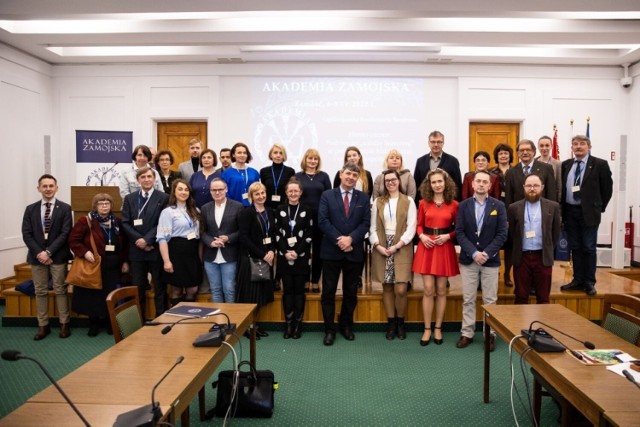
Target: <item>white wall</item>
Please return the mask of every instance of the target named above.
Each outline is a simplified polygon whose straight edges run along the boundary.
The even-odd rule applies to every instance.
[[[0,55],[1,100],[2,117],[9,117],[11,146],[29,147],[29,155],[17,156],[3,144],[3,158],[15,158],[2,173],[7,177],[19,176],[18,189],[2,185],[4,200],[12,200],[10,206],[3,204],[3,220],[0,224],[0,277],[10,275],[12,264],[19,261],[10,247],[20,240],[19,226],[24,205],[37,198],[34,182],[41,170],[42,155],[40,147],[43,135],[51,133],[54,147],[53,172],[61,183],[60,199],[69,200],[69,185],[81,184],[86,172],[75,165],[74,138],[76,129],[132,130],[135,144],[156,144],[155,123],[160,120],[206,120],[209,125],[209,143],[216,151],[235,142],[252,140],[250,82],[253,76],[340,76],[416,77],[424,80],[427,111],[425,119],[426,130],[438,129],[446,135],[445,150],[458,156],[464,172],[468,163],[468,122],[473,121],[505,120],[522,123],[521,137],[536,140],[541,134],[551,134],[554,122],[558,125],[562,157],[567,158],[571,131],[568,120],[575,119],[574,133],[584,133],[586,116],[590,116],[594,155],[608,159],[622,133],[629,135],[629,157],[640,159],[640,148],[636,142],[640,136],[640,125],[631,117],[640,117],[640,89],[623,90],[618,83],[622,73],[618,67],[569,67],[458,65],[305,64],[171,65],[60,66],[50,67],[40,64],[45,71],[32,71],[5,59],[9,54]],[[418,145],[413,153],[404,153],[406,166],[412,169],[416,158],[426,151],[426,135],[422,135],[424,144]],[[640,200],[636,191],[629,191],[626,203],[637,207]],[[610,242],[608,226],[602,226],[600,242]],[[637,189],[638,172],[630,167],[629,179]],[[380,172],[381,165],[367,165],[374,175]],[[603,220],[604,225],[613,217],[609,209]],[[34,62],[26,58],[18,58],[23,62]],[[610,162],[612,169],[616,169],[616,162]],[[325,168],[332,176],[334,169]]]

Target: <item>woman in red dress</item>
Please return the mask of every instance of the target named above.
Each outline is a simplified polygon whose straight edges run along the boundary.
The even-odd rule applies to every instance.
[[[457,215],[458,203],[455,199],[456,185],[446,172],[440,169],[436,169],[429,172],[419,189],[422,199],[419,205],[416,232],[420,240],[413,262],[413,271],[422,275],[424,287],[422,303],[423,308],[424,330],[420,345],[425,346],[431,342],[431,322],[435,296],[436,317],[434,329],[434,343],[440,345],[443,341],[441,328],[446,306],[446,285],[448,277],[459,275],[459,269],[454,245],[455,231],[455,220]]]

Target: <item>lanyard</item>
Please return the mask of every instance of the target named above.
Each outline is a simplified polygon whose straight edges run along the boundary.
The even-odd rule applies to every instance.
[[[265,236],[268,236],[270,227],[268,213],[265,208],[264,215],[263,217],[263,213],[259,212],[256,210],[257,215],[258,213],[259,222],[260,222]]]
[[[273,165],[271,168],[272,175],[274,182],[275,193],[277,193],[277,188],[278,190],[279,183],[281,180],[284,169],[284,165],[282,165],[282,167],[280,171],[280,173],[277,180],[276,180]]]
[[[147,197],[145,202],[143,206],[141,207],[140,208],[141,203],[141,199],[145,199],[142,196],[142,191],[139,192],[138,201],[138,217],[139,219],[141,215],[144,210],[150,199],[150,196]]]
[[[113,227],[113,220],[112,222],[111,220],[109,228],[101,223],[100,222],[100,226],[105,234],[108,240],[108,245],[111,245],[111,230]]]
[[[294,215],[292,219],[291,217],[290,206],[289,204],[287,208],[288,212],[290,229],[291,229],[291,234],[293,235],[294,228],[296,223],[296,217],[297,217],[300,205],[299,202],[296,207],[296,210]]]
[[[240,176],[244,178],[245,183],[244,188],[245,192],[247,191],[248,183],[248,175],[247,168],[241,170],[237,168],[234,167],[234,168],[240,175]]]
[[[190,217],[186,214],[186,210],[184,209],[180,209],[183,216],[187,221],[190,229],[193,228],[193,222]]]
[[[535,211],[533,219],[531,218],[530,213],[530,203],[526,203],[525,206],[525,208],[527,215],[530,227],[534,228],[533,227],[533,221],[535,221],[538,215],[539,211],[537,210]]]

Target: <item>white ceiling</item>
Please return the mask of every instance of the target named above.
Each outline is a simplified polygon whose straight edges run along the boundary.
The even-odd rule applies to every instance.
[[[562,1],[464,0],[435,1],[383,0],[262,0],[241,1],[212,0],[0,0],[0,41],[51,64],[125,63],[248,62],[499,63],[601,65],[633,64],[640,61],[640,0],[566,0]]]

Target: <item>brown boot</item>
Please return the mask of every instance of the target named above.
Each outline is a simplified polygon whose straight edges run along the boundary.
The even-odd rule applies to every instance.
[[[70,324],[68,323],[64,323],[66,324],[61,324],[60,327],[59,337],[62,338],[67,338],[71,335],[70,328]]]
[[[34,340],[38,341],[43,339],[52,332],[51,331],[50,325],[46,324],[48,325],[41,326],[40,325],[37,333],[34,337]]]

